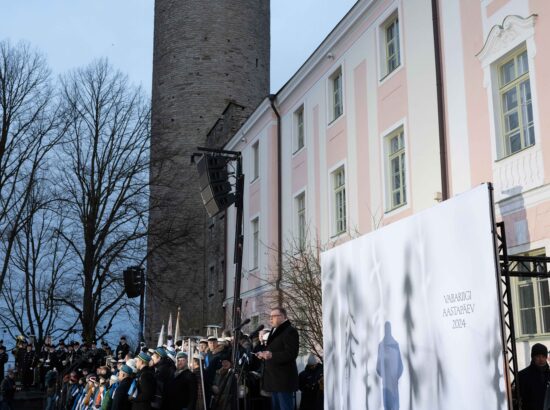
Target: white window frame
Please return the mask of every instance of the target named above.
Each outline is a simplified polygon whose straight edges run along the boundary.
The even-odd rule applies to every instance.
[[[379,19],[377,34],[377,41],[379,80],[379,84],[392,77],[396,73],[400,71],[404,64],[403,31],[402,26],[401,11],[400,7],[395,6],[382,15]],[[394,44],[398,58],[397,65],[390,70],[388,63],[388,49],[387,28],[396,21],[397,35]]]
[[[259,139],[252,144],[251,149],[252,156],[251,167],[251,175],[252,173],[251,183],[255,181],[259,178],[260,171],[259,164],[260,149],[259,144]]]
[[[298,245],[299,249],[304,249],[306,244],[307,234],[307,213],[306,192],[307,191],[303,190],[294,196],[294,201],[295,213],[296,245]]]
[[[328,103],[329,113],[328,111],[329,125],[335,121],[343,116],[344,112],[344,82],[343,69],[340,65],[328,78],[328,97],[329,105]],[[338,82],[335,81],[339,78]],[[337,87],[334,86],[337,84]]]
[[[294,111],[293,116],[293,133],[294,137],[293,140],[293,155],[300,151],[305,147],[305,114],[304,105],[302,104],[299,108]]]
[[[345,164],[338,166],[331,171],[329,181],[330,181],[331,207],[331,224],[332,238],[337,237],[347,232],[348,216],[347,208],[348,204],[346,188],[347,186],[347,174]],[[339,177],[337,175],[343,172],[343,184],[337,185]],[[343,201],[343,206],[338,205]],[[343,218],[343,225],[340,223]]]
[[[495,66],[498,88],[498,98],[495,105],[498,107],[499,119],[499,143],[501,148],[498,153],[500,158],[510,156],[536,144],[536,134],[534,128],[533,97],[531,90],[530,79],[530,71],[528,54],[526,47],[519,47],[496,62]],[[506,111],[504,100],[504,96],[513,91],[517,92],[515,97],[521,99],[516,102],[516,108]],[[531,115],[531,123],[528,122],[526,108],[523,103],[522,85],[527,84],[529,91],[529,97],[528,102]],[[503,79],[503,73],[502,68],[510,63],[513,63],[515,77],[511,80],[507,82]],[[515,114],[517,115],[518,126],[510,131],[506,130],[507,119]],[[519,135],[520,141],[520,148],[512,150],[509,135]],[[517,74],[521,64],[520,56],[525,56],[523,63],[527,65],[527,71]],[[526,135],[526,126],[527,126],[530,136]]]
[[[483,71],[483,84],[488,94],[488,111],[493,118],[490,122],[490,129],[493,160],[498,164],[500,159],[516,158],[516,155],[506,156],[503,145],[500,110],[499,80],[497,67],[498,62],[514,51],[524,47],[527,51],[532,102],[535,138],[541,135],[538,118],[539,118],[536,78],[536,68],[534,61],[536,55],[535,32],[536,14],[525,18],[515,15],[507,15],[499,26],[495,26],[489,31],[482,50],[477,55]],[[496,169],[494,174],[499,174],[500,169]],[[540,146],[535,140],[535,147]]]
[[[401,120],[384,132],[381,137],[382,149],[382,158],[384,181],[384,193],[385,205],[384,207],[386,215],[405,209],[409,206],[410,201],[409,178],[409,170],[408,145],[405,120]],[[390,159],[398,153],[392,153],[390,149],[390,139],[400,133],[404,136],[402,137],[403,145],[402,150],[398,151],[404,155],[402,164],[404,165],[404,174],[402,178],[404,185],[402,192],[404,195],[404,201],[399,204],[394,204],[392,196],[393,190],[391,166]]]
[[[260,243],[260,221],[259,216],[257,216],[251,220],[250,224],[251,240],[252,244],[251,249],[252,250],[251,257],[251,266],[252,266],[251,270],[257,270],[259,267],[260,251],[259,253]]]
[[[550,285],[550,278],[520,278],[514,277],[512,282],[514,305],[516,336],[518,338],[530,338],[538,336],[550,335],[550,325],[547,332],[542,332],[543,318],[543,308],[548,308],[550,313],[550,304],[543,305],[541,291],[539,283],[545,281]],[[532,310],[535,315],[535,333],[524,332],[523,326],[524,322],[522,311]],[[520,288],[530,286],[533,291],[533,307],[524,308],[521,304],[521,293]],[[546,256],[545,248],[540,248],[535,250],[520,254],[522,255],[537,256]],[[546,297],[550,300],[550,292]]]

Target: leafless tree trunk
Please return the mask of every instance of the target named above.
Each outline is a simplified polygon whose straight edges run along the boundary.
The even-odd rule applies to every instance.
[[[72,72],[61,79],[61,90],[68,129],[59,158],[58,182],[62,187],[63,208],[67,211],[68,223],[58,231],[76,261],[75,271],[79,278],[80,291],[60,299],[75,312],[81,322],[84,339],[89,340],[101,337],[109,331],[118,313],[128,307],[122,284],[122,271],[126,266],[140,263],[145,257],[148,203],[148,162],[150,119],[149,104],[140,89],[132,87],[125,76],[112,68],[106,60],[99,60],[86,67]]]
[[[2,290],[17,236],[29,216],[26,211],[37,175],[46,164],[45,157],[56,144],[63,130],[59,125],[54,96],[50,83],[50,72],[42,55],[30,49],[29,45],[21,43],[14,46],[8,41],[1,41],[0,46],[0,112],[1,118],[0,141],[0,250],[2,262],[0,262],[0,291]]]

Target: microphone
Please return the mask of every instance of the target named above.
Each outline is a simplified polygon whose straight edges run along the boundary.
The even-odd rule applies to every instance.
[[[262,324],[255,329],[255,330],[251,332],[249,337],[252,339],[254,337],[258,335],[260,331],[264,329],[266,327]]]
[[[235,331],[239,330],[243,327],[249,323],[250,323],[251,319],[249,318],[243,321],[237,326],[232,330]]]

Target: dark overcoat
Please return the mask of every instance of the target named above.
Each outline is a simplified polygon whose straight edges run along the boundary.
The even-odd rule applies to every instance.
[[[518,376],[523,410],[539,410],[543,409],[544,398],[548,382],[550,382],[550,370],[548,365],[541,368],[532,363],[528,367],[519,372]]]
[[[137,376],[137,386],[138,392],[136,397],[132,401],[132,410],[149,410],[153,407],[151,406],[156,390],[155,372],[153,368],[147,366],[141,369]]]
[[[128,396],[128,392],[132,382],[132,379],[129,377],[120,382],[114,393],[111,406],[111,410],[132,410],[132,405],[130,401]]]
[[[180,410],[184,408],[195,408],[195,405],[197,393],[197,380],[194,374],[187,368],[183,370],[177,370],[171,378],[167,381],[164,392],[162,404],[162,410]]]
[[[290,321],[287,320],[269,334],[267,345],[267,350],[272,353],[272,358],[265,361],[263,377],[263,390],[270,392],[293,392],[297,391],[299,386],[298,379],[298,374],[296,362],[299,350],[299,336],[297,330],[291,325]]]

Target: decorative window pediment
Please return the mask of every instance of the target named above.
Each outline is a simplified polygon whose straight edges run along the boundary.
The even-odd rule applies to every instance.
[[[477,56],[483,66],[487,66],[504,55],[514,47],[523,42],[534,35],[534,27],[537,15],[533,14],[525,18],[515,15],[509,15],[504,18],[502,24],[493,26],[490,31],[483,47]]]

